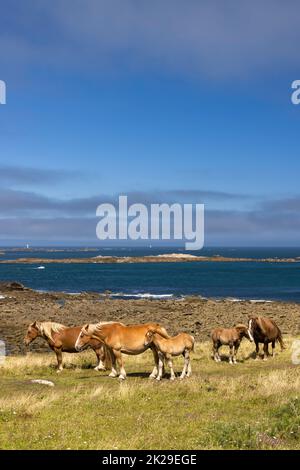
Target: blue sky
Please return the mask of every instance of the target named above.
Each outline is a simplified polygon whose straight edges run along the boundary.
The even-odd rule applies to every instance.
[[[21,1],[1,1],[0,36],[0,78],[7,84],[7,104],[0,107],[0,244],[43,243],[95,243],[96,204],[111,200],[118,194],[130,194],[132,200],[151,202],[159,196],[161,201],[205,203],[206,209],[206,245],[297,245],[300,226],[299,155],[300,106],[291,105],[291,83],[300,77],[300,67],[297,48],[300,38],[298,22],[300,7],[296,1],[239,2],[235,1],[137,1],[132,0],[39,2],[31,0]]]

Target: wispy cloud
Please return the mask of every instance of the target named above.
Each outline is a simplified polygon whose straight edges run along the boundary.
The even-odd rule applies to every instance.
[[[119,194],[101,194],[88,197],[65,199],[51,198],[35,192],[4,188],[0,189],[0,215],[29,215],[38,214],[42,216],[50,212],[64,215],[68,217],[75,214],[82,215],[88,215],[95,214],[98,205],[104,203],[109,203],[113,204],[117,207]],[[138,203],[142,203],[148,206],[152,203],[173,203],[177,202],[182,203],[206,203],[212,201],[220,201],[246,198],[246,196],[237,194],[213,191],[189,190],[174,190],[166,191],[154,190],[156,191],[142,192],[131,191],[123,193],[128,196],[128,204]]]
[[[1,25],[0,54],[3,62],[41,62],[60,66],[73,65],[79,67],[99,69],[137,70],[154,67],[162,70],[197,76],[230,77],[242,74],[254,74],[258,71],[279,69],[284,65],[293,65],[298,53],[300,34],[298,19],[300,15],[300,3],[293,0],[272,0],[244,2],[233,0],[222,2],[218,0],[163,0],[139,0],[84,0],[65,0],[61,2],[37,2],[33,0],[22,2],[11,0],[3,9],[0,21]],[[37,41],[32,30],[43,32],[43,41]],[[22,29],[18,26],[22,16]]]
[[[269,201],[268,201],[263,204],[263,208],[267,211],[272,212],[279,212],[279,211],[287,213],[294,212],[294,213],[298,213],[298,217],[299,217],[300,209],[300,196],[294,196],[296,197],[285,198]]]
[[[47,184],[49,183],[54,184],[71,179],[77,178],[79,175],[76,171],[72,171],[59,169],[46,169],[27,167],[21,167],[5,165],[0,165],[0,184],[3,185],[28,185],[26,184],[32,185]]]

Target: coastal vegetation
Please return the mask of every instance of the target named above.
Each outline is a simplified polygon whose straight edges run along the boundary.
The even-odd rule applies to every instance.
[[[125,357],[128,374],[126,383],[108,377],[106,372],[97,372],[93,370],[95,359],[92,350],[77,354],[65,354],[66,369],[61,373],[56,374],[54,354],[32,352],[24,356],[9,356],[0,367],[0,449],[7,449],[300,449],[300,382],[299,367],[291,362],[291,343],[296,338],[288,337],[286,341],[287,349],[266,361],[252,359],[253,345],[244,339],[239,352],[237,365],[228,364],[227,350],[221,351],[222,363],[215,363],[211,358],[211,345],[208,341],[197,343],[192,358],[193,375],[183,380],[170,381],[168,376],[159,382],[148,378],[152,365],[152,354],[148,352],[136,357]],[[36,379],[52,380],[54,387],[30,382]],[[176,359],[173,366],[178,374],[181,370],[182,359]]]

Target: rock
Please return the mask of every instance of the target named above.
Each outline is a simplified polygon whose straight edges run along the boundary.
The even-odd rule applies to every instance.
[[[6,282],[0,282],[0,289],[3,290],[13,291],[14,290],[20,290],[24,291],[26,289],[24,285],[16,281],[8,281]]]
[[[35,383],[48,386],[53,387],[56,385],[51,381],[42,379],[34,379],[29,381],[31,382],[29,383]]]

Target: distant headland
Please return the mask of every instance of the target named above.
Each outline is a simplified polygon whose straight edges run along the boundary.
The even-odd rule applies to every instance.
[[[84,258],[42,258],[30,257],[4,260],[0,260],[0,264],[44,264],[55,263],[74,264],[78,263],[83,264],[97,263],[98,264],[121,263],[164,263],[187,262],[249,262],[272,263],[300,263],[300,257],[288,258],[260,258],[228,257],[218,255],[210,256],[200,256],[182,253],[172,253],[170,254],[165,254],[141,256],[99,256]]]

